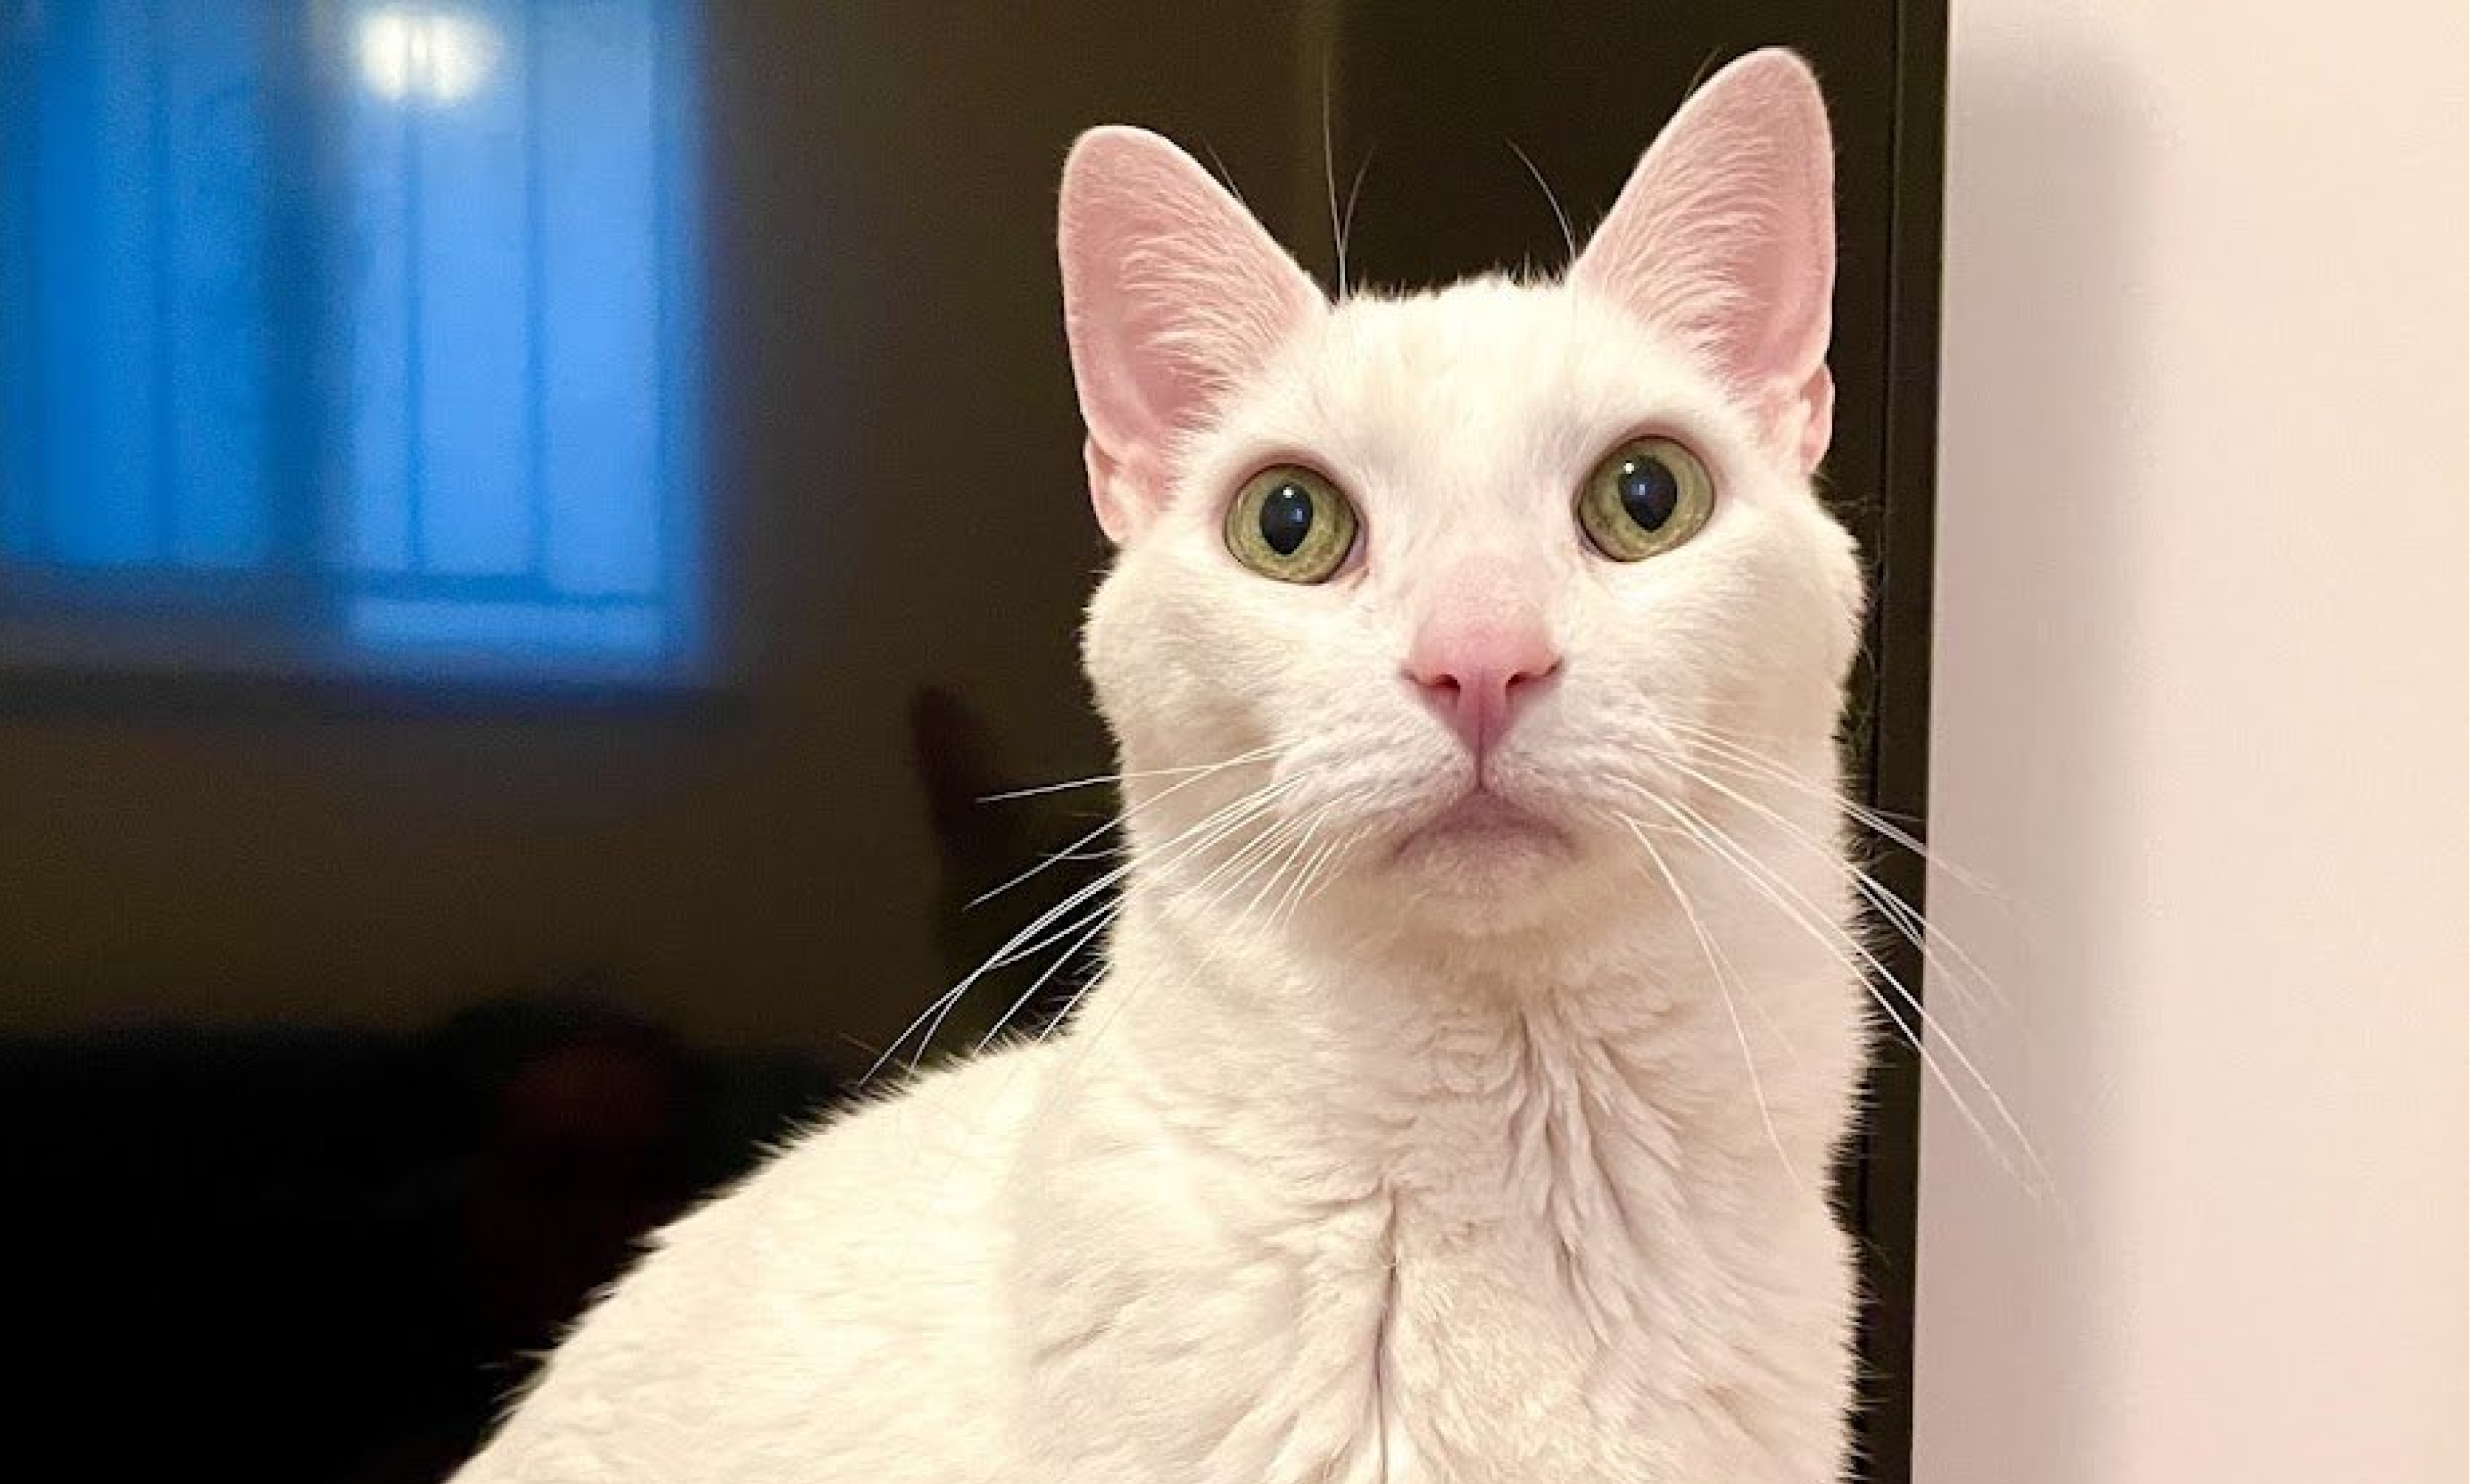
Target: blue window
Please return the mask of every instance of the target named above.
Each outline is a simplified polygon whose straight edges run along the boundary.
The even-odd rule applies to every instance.
[[[674,678],[693,673],[704,651],[695,416],[696,305],[689,0],[0,0],[0,645],[13,661],[506,676]]]

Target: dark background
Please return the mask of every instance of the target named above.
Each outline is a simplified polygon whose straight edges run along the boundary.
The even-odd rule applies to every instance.
[[[704,58],[712,571],[728,662],[708,686],[550,695],[260,680],[53,676],[0,693],[0,1158],[12,1348],[38,1374],[9,1397],[11,1447],[26,1457],[76,1443],[85,1477],[431,1478],[468,1449],[507,1385],[641,1229],[748,1165],[761,1143],[832,1102],[921,1005],[1060,888],[1036,886],[966,915],[961,903],[1106,815],[1097,801],[974,806],[976,794],[1103,772],[1109,756],[1076,661],[1078,608],[1105,555],[1089,522],[1052,251],[1056,174],[1075,133],[1098,121],[1143,122],[1209,156],[1309,268],[1332,280],[1325,129],[1338,195],[1368,163],[1350,235],[1353,282],[1401,287],[1565,256],[1554,213],[1507,141],[1520,144],[1584,232],[1695,79],[1744,49],[1787,42],[1814,60],[1832,104],[1840,149],[1839,431],[1825,481],[1873,560],[1879,607],[1851,700],[1854,776],[1880,807],[1921,812],[1943,32],[1940,7],[1873,3],[1440,5],[1393,0],[1250,7],[733,3],[706,7]],[[1889,1056],[1846,1191],[1869,1251],[1865,1444],[1872,1478],[1904,1479],[1916,1076]]]

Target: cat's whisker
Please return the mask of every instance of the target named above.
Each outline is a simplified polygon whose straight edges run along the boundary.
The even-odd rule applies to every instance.
[[[1274,756],[1281,750],[1277,744],[1264,746],[1211,763],[1105,774],[1013,789],[982,796],[977,802],[985,804],[1003,802],[1105,785],[1121,785],[1127,781],[1159,778],[1185,778],[1215,773],[1234,766]],[[1174,790],[1164,790],[1161,797]]]
[[[1162,865],[1165,871],[1222,842],[1271,808],[1287,785],[1262,790],[1261,807],[1238,815],[1208,833],[1199,834],[1200,827],[1193,828],[1161,846]],[[1120,914],[1125,906],[1123,897],[1111,901],[1098,912],[1046,940],[1052,944],[1079,928],[1092,925],[1067,952],[1042,976],[1042,983],[1087,942]],[[1250,853],[1266,846],[1266,835],[1277,835],[1277,829],[1261,831],[1232,854],[1231,860],[1246,859]],[[998,1023],[1000,1029],[1040,987],[1037,981]],[[1080,991],[1060,1015],[1060,1024],[1080,998]],[[1031,950],[1013,955],[1012,961],[1031,955]],[[1221,869],[1226,869],[1230,862],[1225,860]],[[981,1048],[988,1043],[984,1037]]]
[[[1341,257],[1345,265],[1343,298],[1347,295],[1346,273],[1347,251],[1354,227],[1355,211],[1364,183],[1374,157],[1375,150],[1371,146],[1354,176],[1343,211],[1341,225]]]
[[[1297,910],[1301,910],[1326,890],[1339,876],[1340,863],[1372,830],[1372,827],[1363,827],[1337,841],[1328,859],[1317,867],[1309,886],[1302,894]]]
[[[1128,816],[1122,810],[1061,850],[1044,855],[1031,866],[997,885],[972,898],[964,903],[964,911],[976,908],[1068,860],[1082,858],[1085,849],[1121,826]]]
[[[2008,895],[1992,882],[1963,867],[1894,822],[1894,818],[1849,800],[1837,787],[1825,788],[1795,774],[1776,761],[1743,750],[1730,751],[1707,736],[1696,754],[1705,763],[1743,779],[1774,784],[1831,804],[1839,813],[1871,836],[1897,848],[2011,917],[2013,908]],[[1901,902],[1897,914],[1912,918],[1920,931],[1944,943],[1953,955],[1968,963],[1978,981],[1997,1003],[2009,1004],[2011,999],[1992,977],[1976,967],[1964,949],[1916,909]],[[1873,885],[1887,895],[1890,889],[1877,880]],[[1678,730],[1690,735],[1696,729],[1679,726]]]
[[[1216,914],[1237,891],[1242,890],[1277,852],[1282,829],[1267,831],[1249,847],[1209,874],[1189,890],[1198,891],[1209,888],[1213,881],[1240,860],[1245,859],[1248,863],[1226,882],[1201,909],[1201,914],[1206,917]],[[1194,976],[1199,977],[1216,963],[1229,939],[1225,937],[1217,940],[1206,952]],[[1368,833],[1366,826],[1328,846],[1326,859],[1335,858]],[[1087,982],[1077,993],[1061,1015],[1057,1024],[1063,1025],[1092,985]],[[1090,1044],[1097,1044],[1108,1026],[1105,1018],[1094,1030],[1087,1043],[1084,1054],[1088,1054]],[[1303,893],[1291,904],[1289,911],[1296,912],[1315,890],[1320,890],[1323,883],[1319,883]],[[1321,814],[1306,824],[1311,830],[1325,816]],[[1276,906],[1275,925],[1280,921]],[[1289,828],[1296,828],[1299,822],[1293,822]],[[1079,1065],[1081,1057],[1077,1056],[1076,1065]],[[1067,1078],[1061,1077],[1061,1087]],[[1259,887],[1258,901],[1262,895]]]
[[[1981,895],[1999,902],[2004,896],[1995,886],[1927,845],[1892,816],[1852,800],[1837,786],[1824,786],[1794,771],[1776,759],[1717,730],[1671,717],[1660,724],[1674,734],[1699,744],[1705,759],[1743,776],[1756,776],[1828,802],[1846,818]]]
[[[1204,890],[1215,881],[1235,871],[1239,881],[1251,878],[1253,872],[1279,851],[1282,842],[1301,827],[1299,820],[1278,823],[1258,832],[1213,868],[1192,889]],[[1167,856],[1163,863],[1163,873],[1237,831],[1234,827]],[[1114,916],[1124,906],[1123,899],[1106,909]]]
[[[1323,853],[1315,838],[1329,812],[1329,808],[1313,818],[1301,837],[1298,855],[1304,857],[1283,867],[1289,880],[1275,900],[1269,920],[1276,925],[1285,921],[1285,908],[1306,878],[1306,869]]]
[[[1296,892],[1275,921],[1275,928],[1286,928],[1322,887],[1326,870],[1366,833],[1366,827],[1326,843],[1301,873]]]
[[[1013,1020],[1086,945],[1109,928],[1119,914],[1120,904],[1112,903],[1109,907],[1099,913],[1080,935],[1052,960],[1032,982],[1005,1010],[973,1048],[974,1055],[983,1051],[1003,1033]]]
[[[1219,155],[1217,149],[1207,141],[1203,141],[1203,147],[1214,167],[1216,173],[1233,200],[1238,201],[1243,207],[1246,203],[1244,196],[1225,160]]]
[[[1963,1068],[2007,1130],[2010,1144],[2026,1159],[2038,1182],[2037,1195],[2056,1189],[2034,1145],[2006,1103],[1948,1029],[1929,1021],[1922,1002],[1874,952],[1752,853],[1689,807],[1642,789],[1643,795],[1699,837],[1708,852],[1737,869],[1746,880],[1797,926],[1837,956],[1850,949],[1874,974],[1857,976],[1984,1143],[1992,1156],[2016,1176],[2025,1179],[1960,1090],[1934,1055],[1929,1041],[1939,1042]],[[1876,985],[1876,976],[1918,1016],[1918,1029],[1912,1030]],[[1841,940],[1836,945],[1822,928],[1826,928]]]
[[[1032,866],[967,902],[966,910],[978,906],[1072,857],[1131,820],[1136,814],[1230,768],[1268,759],[1280,751],[1276,745],[1254,749],[1219,762],[1185,768],[1152,770],[1077,780],[988,797],[992,800],[1023,797],[1103,783],[1122,783],[1125,779],[1186,775],[1177,782],[1118,812],[1058,852],[1048,854]]]
[[[1054,1038],[1071,1024],[1092,988],[1105,977],[1105,968],[1087,976],[1077,984],[1055,1018],[1036,1035],[1039,1041],[1046,1042]]]
[[[1752,865],[1724,850],[1716,839],[1704,838],[1703,848],[1747,879],[1785,917],[1841,960],[1883,1013],[1887,1025],[1899,1039],[1918,1053],[1920,1063],[1941,1086],[1956,1109],[2001,1166],[2012,1169],[1991,1130],[1936,1058],[1926,1041],[1926,1028],[1913,1029],[1855,960],[1874,961],[1874,955],[1823,914],[1817,914],[1821,927],[1760,878]],[[1892,977],[1877,964],[1876,972],[1889,980]]]
[[[1679,757],[1672,756],[1667,760],[1694,783],[1718,794],[1769,822],[1808,852],[1829,862],[1906,941],[1916,948],[1926,965],[1944,970],[1960,1004],[1975,1009],[1970,975],[1996,1002],[2009,1003],[2001,990],[1965,952],[1898,897],[1844,854],[1836,842],[1819,841],[1776,810],[1716,779]],[[1935,949],[1936,942],[1949,944],[1958,962],[1968,973],[1956,973],[1951,959]]]
[[[1331,80],[1328,68],[1323,79],[1321,121],[1323,164],[1326,178],[1328,210],[1335,249],[1336,302],[1349,294],[1348,245],[1339,201],[1333,152],[1331,108]]]
[[[1959,1004],[1969,1011],[1983,1013],[1985,1006],[1976,997],[1981,992],[1997,1006],[2009,1008],[2013,1002],[2008,992],[1954,939],[1899,898],[1895,892],[1853,863],[1847,863],[1850,882],[1919,954],[1924,964],[1943,973],[1944,982],[1956,992]]]
[[[1569,269],[1578,256],[1579,250],[1570,217],[1541,170],[1519,143],[1508,137],[1504,142],[1524,167],[1545,197],[1554,215],[1567,251],[1566,265]]]
[[[1626,820],[1647,858],[1675,900],[1710,967],[1740,1050],[1765,1132],[1793,1186],[1803,1184],[1780,1138],[1739,1012],[1734,993],[1729,986],[1730,973],[1723,967],[1722,958],[1679,881],[1645,832],[1630,820]]]
[[[1788,739],[1763,737],[1757,734],[1732,733],[1678,718],[1667,718],[1661,725],[1672,732],[1703,744],[1703,752],[1719,755],[1708,760],[1729,760],[1744,768],[1832,798],[1844,812],[1922,858],[1932,853],[1906,827],[1917,823],[1914,819],[1876,810],[1848,797],[1838,785],[1820,785],[1754,744],[1765,740],[1788,745]],[[1966,875],[1954,862],[1936,861],[1955,875]]]
[[[1045,1044],[1057,1038],[1071,1026],[1092,990],[1107,977],[1111,966],[1105,961],[1105,944],[1102,962],[1097,964],[1077,981],[1065,1003],[1048,1025],[1034,1036],[1037,1043]]]
[[[1263,807],[1253,810],[1210,834],[1175,849],[1197,832],[1191,829],[1155,849],[1163,876],[1208,850],[1219,845],[1247,826],[1258,820],[1305,779],[1302,775],[1261,791]],[[1278,839],[1283,831],[1297,827],[1297,821],[1278,821],[1259,830],[1204,877],[1207,882],[1257,850],[1270,848],[1270,842]]]
[[[1789,919],[1849,965],[1876,1001],[1902,1040],[1919,1052],[1920,1058],[2000,1160],[2000,1148],[1935,1059],[1925,1038],[1929,1032],[1948,1048],[1993,1104],[2025,1155],[2037,1164],[2035,1149],[2000,1099],[1945,1026],[1930,1025],[1922,1003],[1874,952],[1752,853],[1691,809],[1635,785],[1632,790],[1672,816],[1705,850],[1736,870]],[[1913,1030],[1860,967],[1860,960],[1897,993],[1919,1018],[1919,1028]],[[1814,925],[1819,923],[1840,941],[1835,943]]]
[[[1049,909],[954,985],[940,995],[922,1012],[862,1078],[863,1085],[874,1080],[885,1062],[891,1059],[917,1031],[920,1045],[909,1060],[909,1070],[916,1073],[952,1011],[977,982],[992,971],[1028,937],[1046,929],[1060,917],[1111,886],[1132,869],[1131,862],[1077,889],[1064,901]]]
[[[916,1032],[921,1044],[910,1059],[910,1070],[916,1071],[954,1005],[1006,955],[1052,926],[1061,917],[1125,878],[1139,863],[1132,858],[1075,891],[1014,935],[978,968],[942,994],[906,1027],[862,1076],[863,1084],[873,1080]],[[1164,851],[1212,829],[1224,833],[1234,829],[1258,813],[1273,807],[1280,795],[1301,783],[1306,776],[1302,774],[1269,784],[1211,813],[1162,847]]]
[[[992,970],[1005,968],[1040,956],[1060,942],[1081,930],[1092,920],[1087,916],[1056,928],[1042,938],[998,959],[991,966]],[[1112,898],[1107,903],[1097,909],[1095,915],[1115,910],[1117,900]]]
[[[1813,739],[1722,728],[1678,716],[1666,716],[1658,725],[1672,734],[1710,744],[1711,750],[1766,772],[1792,779],[1813,790],[1827,787],[1783,761],[1779,752],[1809,747]],[[1851,799],[1835,782],[1825,789],[1851,809],[1894,825],[1913,825],[1919,822],[1912,817],[1875,810]]]
[[[1276,853],[1294,831],[1303,828],[1303,822],[1294,819],[1276,822],[1263,829],[1214,866],[1187,889],[1189,894],[1201,893],[1226,879],[1236,882],[1251,878],[1252,873]],[[1214,898],[1212,905],[1217,906],[1226,894],[1226,890]]]
[[[1264,831],[1189,889],[1189,893],[1204,889],[1240,858],[1250,862],[1223,884],[1214,897],[1200,909],[1206,918],[1217,913],[1234,892],[1241,889],[1272,857],[1282,829],[1299,824],[1295,821]],[[1093,1050],[1105,1042],[1106,1031],[1134,997],[1122,997],[1088,1033],[1078,1034],[1082,1048],[1057,1075],[1051,1098],[1062,1098]],[[1210,971],[1235,934],[1218,936],[1187,977],[1190,984]],[[1092,987],[1089,982],[1077,993],[1057,1024],[1063,1025]]]
[[[1233,833],[1244,821],[1240,819],[1228,829],[1215,834],[1196,839],[1182,849],[1177,848],[1197,832],[1192,829],[1164,843],[1161,848],[1165,864],[1175,864],[1190,857]],[[1062,939],[1073,934],[1084,926],[1080,920],[1053,932],[1051,936],[1006,954],[989,966],[993,969],[1004,967],[1038,955]],[[1127,855],[1131,866],[1131,853],[1120,853]]]
[[[1251,918],[1268,894],[1280,884],[1297,864],[1303,850],[1312,842],[1317,821],[1321,816],[1307,820],[1303,828],[1296,832],[1280,863],[1248,904],[1246,914]]]
[[[1246,868],[1241,876],[1241,884],[1268,859],[1274,855],[1283,832],[1296,826],[1292,825],[1279,825],[1262,832],[1256,837],[1221,863],[1218,867],[1203,878],[1203,884],[1208,884],[1214,877],[1228,869],[1235,862],[1241,862],[1249,857],[1255,857],[1255,865]],[[1040,983],[1044,983],[1069,959],[1082,950],[1087,941],[1117,920],[1120,912],[1125,912],[1125,900],[1118,900],[1094,917],[1100,917],[1100,924],[1085,932],[1075,943],[1075,947],[1070,947],[1043,975],[1039,981],[1015,1002],[1015,1005],[998,1023],[998,1028],[1003,1028],[1008,1018],[1012,1018],[1040,989]],[[1097,980],[1096,977],[1081,984],[1058,1014],[1053,1026],[1062,1026],[1082,1002],[1082,998]],[[1299,838],[1300,843],[1311,842],[1318,825],[1323,822],[1323,815],[1317,815],[1305,824],[1305,834]],[[976,1046],[972,1051],[983,1051],[996,1036],[997,1030],[990,1030],[990,1035],[985,1035],[979,1046]],[[1317,853],[1317,862],[1323,862],[1332,849],[1328,844],[1324,853]],[[1173,859],[1185,859],[1195,853],[1193,847]],[[1287,870],[1291,863],[1286,858],[1282,865],[1282,870]],[[1300,884],[1305,881],[1305,877],[1300,876]],[[1280,876],[1280,872],[1275,872],[1275,879]],[[1084,919],[1084,922],[1092,922],[1092,919]],[[1054,936],[1049,941],[1057,941]],[[1293,850],[1293,859],[1295,859],[1295,850]],[[1340,845],[1340,841],[1333,844]]]

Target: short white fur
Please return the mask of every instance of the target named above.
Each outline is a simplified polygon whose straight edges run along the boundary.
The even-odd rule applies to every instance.
[[[1562,281],[1475,280],[1430,295],[1327,302],[1214,182],[1164,140],[1126,129],[1087,135],[1068,165],[1060,240],[1095,507],[1121,551],[1090,606],[1085,662],[1119,745],[1132,855],[1100,978],[1064,1032],[934,1074],[797,1142],[743,1185],[678,1224],[577,1329],[463,1478],[472,1481],[1032,1481],[1179,1484],[1823,1484],[1844,1474],[1853,1301],[1850,1251],[1826,1204],[1830,1164],[1849,1125],[1868,1022],[1851,960],[1834,734],[1864,597],[1851,547],[1810,483],[1829,432],[1830,151],[1819,92],[1801,62],[1774,50],[1735,62],[1691,100]],[[1609,449],[1647,432],[1690,445],[1714,472],[1717,513],[1691,540],[1639,564],[1608,561],[1576,532],[1574,492]],[[1481,764],[1402,674],[1422,626],[1500,618],[1548,634],[1560,662]],[[1270,462],[1310,462],[1357,505],[1364,547],[1323,585],[1274,582],[1233,561],[1222,534],[1232,491]],[[1470,835],[1429,828],[1478,779],[1538,828]]]

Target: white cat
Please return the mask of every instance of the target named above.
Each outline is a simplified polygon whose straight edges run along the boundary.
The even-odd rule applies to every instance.
[[[1825,1203],[1830,1163],[1849,1124],[1866,1026],[1846,948],[1834,732],[1863,599],[1851,545],[1810,488],[1831,424],[1832,154],[1820,96],[1801,61],[1770,50],[1730,65],[1688,102],[1561,283],[1478,279],[1434,294],[1330,302],[1226,192],[1165,140],[1123,128],[1084,136],[1066,165],[1059,243],[1093,503],[1119,554],[1089,610],[1086,663],[1121,750],[1131,859],[1102,977],[1066,1032],[939,1074],[802,1140],[735,1191],[676,1224],[564,1344],[467,1481],[1054,1481],[1058,1484],[1827,1482],[1843,1475],[1852,1309],[1850,1249]]]

